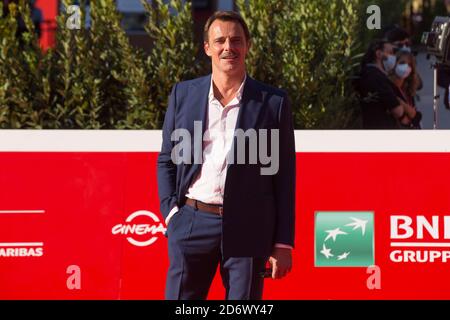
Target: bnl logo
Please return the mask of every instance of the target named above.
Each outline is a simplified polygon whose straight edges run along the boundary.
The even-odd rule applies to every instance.
[[[367,267],[375,264],[374,257],[374,221],[373,212],[316,212],[315,219],[315,267]]]

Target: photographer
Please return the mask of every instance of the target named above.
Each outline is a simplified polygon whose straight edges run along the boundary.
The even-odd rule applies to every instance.
[[[415,117],[409,118],[406,124],[400,124],[401,128],[417,129],[421,129],[420,122],[422,118],[421,112],[417,111],[414,98],[417,90],[420,84],[416,71],[416,63],[413,55],[406,51],[398,51],[397,56],[397,62],[395,67],[388,76],[394,84],[394,91],[399,99],[404,108],[412,108],[416,110]]]
[[[402,52],[411,53],[412,58],[414,61],[417,54],[417,52],[413,52],[411,47],[412,43],[410,38],[410,34],[404,29],[396,25],[386,31],[384,36],[386,40],[392,44],[394,48],[394,53]],[[422,80],[419,74],[416,71],[414,74],[416,78],[417,86],[416,91],[421,90],[423,85]],[[416,64],[415,60],[414,65]]]
[[[384,40],[375,40],[370,45],[362,61],[360,78],[357,84],[357,89],[359,92],[362,111],[364,129],[397,129],[410,124],[412,119],[416,116],[416,110],[398,98],[394,90],[394,85],[388,77],[388,73],[394,69],[396,65],[396,57],[393,52],[393,45]]]

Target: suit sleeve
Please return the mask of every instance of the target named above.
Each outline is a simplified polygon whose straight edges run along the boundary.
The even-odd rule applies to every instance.
[[[177,87],[176,84],[173,88],[169,98],[168,108],[165,115],[162,133],[162,146],[157,161],[157,170],[158,192],[160,203],[160,210],[164,217],[166,219],[173,207],[177,205],[176,183],[177,167],[171,158],[171,154],[174,144],[171,140],[171,135],[175,128],[176,93]]]
[[[296,181],[295,148],[293,121],[291,108],[289,100],[286,94],[282,99],[278,115],[279,123],[279,169],[277,173],[274,177],[274,185],[276,201],[277,215],[277,221],[275,235],[275,243],[288,245],[294,247],[295,221],[295,185]]]

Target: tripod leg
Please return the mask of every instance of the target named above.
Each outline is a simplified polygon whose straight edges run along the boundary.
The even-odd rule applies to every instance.
[[[450,109],[449,93],[450,85],[445,88],[444,99],[444,105],[446,109]]]
[[[434,116],[433,129],[437,129],[438,125],[438,113],[437,115],[439,99],[437,83],[437,65],[434,65],[433,68],[434,77],[433,82],[433,110]]]

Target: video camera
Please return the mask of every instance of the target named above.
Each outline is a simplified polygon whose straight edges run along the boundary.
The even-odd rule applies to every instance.
[[[421,43],[426,45],[428,54],[434,55],[439,63],[445,65],[450,66],[450,17],[436,16],[432,24],[430,32],[424,32],[422,36]]]
[[[433,111],[434,115],[433,128],[437,130],[438,105],[440,96],[437,89],[438,79],[438,68],[443,66],[450,67],[450,43],[449,39],[450,33],[450,17],[437,16],[433,21],[430,32],[424,32],[422,36],[421,43],[426,45],[428,55],[434,55],[436,58],[436,62],[432,64],[433,70]],[[445,98],[449,100],[449,97]]]

